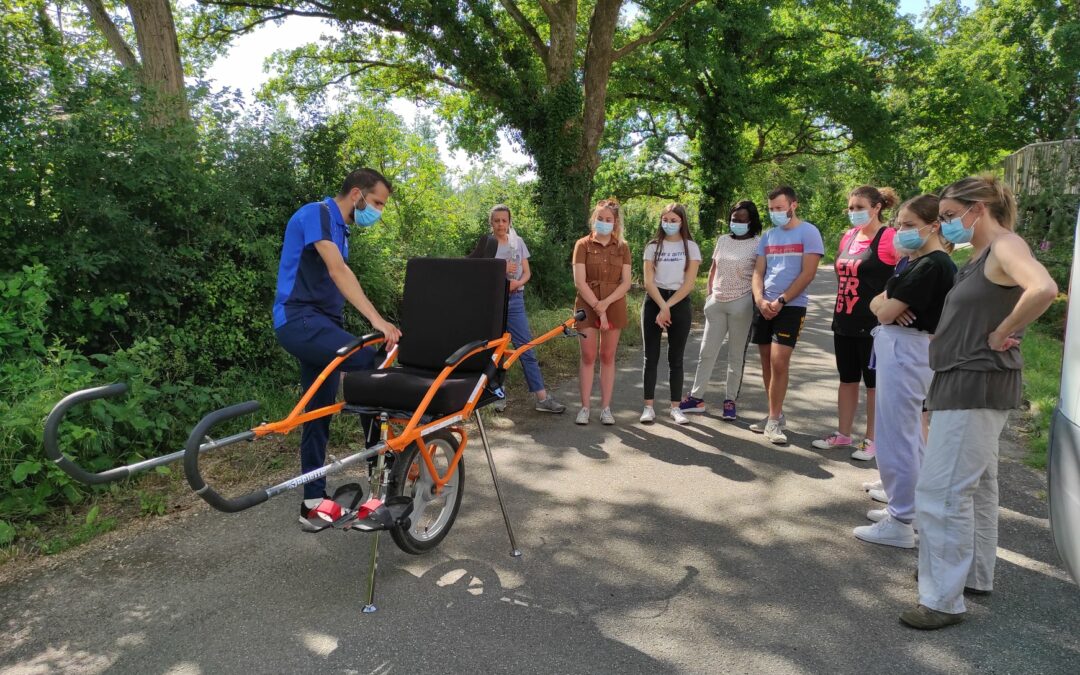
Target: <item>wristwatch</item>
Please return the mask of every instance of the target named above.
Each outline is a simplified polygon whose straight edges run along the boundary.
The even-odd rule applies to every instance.
[[[787,302],[787,301],[782,294],[781,296],[779,296],[777,300],[781,306],[786,306]]]

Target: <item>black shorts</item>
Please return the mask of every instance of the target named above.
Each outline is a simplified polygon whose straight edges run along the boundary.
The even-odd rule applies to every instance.
[[[873,349],[873,336],[847,336],[834,334],[834,352],[837,369],[841,383],[857,383],[861,380],[869,390],[875,387],[876,379],[874,370],[870,368],[870,362]]]
[[[755,307],[751,330],[751,343],[758,345],[767,345],[771,343],[775,343],[794,348],[801,333],[807,311],[805,307],[784,306],[772,320],[765,319]]]

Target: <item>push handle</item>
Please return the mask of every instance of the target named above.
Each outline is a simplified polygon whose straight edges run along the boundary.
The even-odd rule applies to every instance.
[[[586,319],[587,315],[584,309],[578,309],[574,315],[574,319],[579,322]]]
[[[74,406],[90,401],[118,396],[127,392],[128,386],[122,383],[113,384],[79,391],[69,395],[56,404],[46,419],[43,439],[46,456],[70,477],[81,483],[90,485],[107,483],[129,477],[133,473],[150,467],[144,462],[118,467],[97,473],[88,472],[64,455],[59,448],[58,439],[59,426],[67,412]]]
[[[270,497],[266,490],[258,490],[234,499],[230,499],[223,497],[206,484],[199,470],[199,456],[203,452],[243,440],[254,440],[255,434],[251,431],[243,432],[215,442],[202,443],[211,428],[225,421],[253,413],[261,407],[258,401],[248,401],[215,411],[203,417],[188,437],[183,454],[185,475],[190,486],[198,495],[217,510],[230,513],[238,512],[264,502]]]

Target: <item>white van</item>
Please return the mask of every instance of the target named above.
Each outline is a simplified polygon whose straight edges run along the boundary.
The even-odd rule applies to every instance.
[[[1053,418],[1049,441],[1048,478],[1048,491],[1050,507],[1050,524],[1056,546],[1072,578],[1080,584],[1080,302],[1072,302],[1073,282],[1077,283],[1077,289],[1080,293],[1080,214],[1078,214],[1077,226],[1070,280],[1069,297],[1059,402]]]

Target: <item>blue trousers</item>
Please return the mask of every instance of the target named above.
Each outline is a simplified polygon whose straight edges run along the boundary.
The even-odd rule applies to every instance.
[[[519,347],[530,342],[532,337],[525,309],[523,292],[517,291],[510,295],[508,306],[507,325],[514,346]],[[529,392],[533,393],[545,389],[544,383],[534,350],[529,350],[522,355],[519,360],[523,368]]]
[[[336,351],[355,338],[330,318],[316,313],[294,318],[275,330],[280,345],[299,360],[301,388],[305,393],[317,377],[336,356]],[[337,399],[341,372],[375,369],[376,348],[369,347],[358,351],[345,361],[327,378],[306,407],[307,411],[334,404]],[[300,461],[303,474],[324,466],[331,418],[327,416],[303,424],[300,446]],[[325,477],[304,485],[304,499],[320,498],[325,494]],[[369,446],[378,426],[369,419],[361,419]]]

